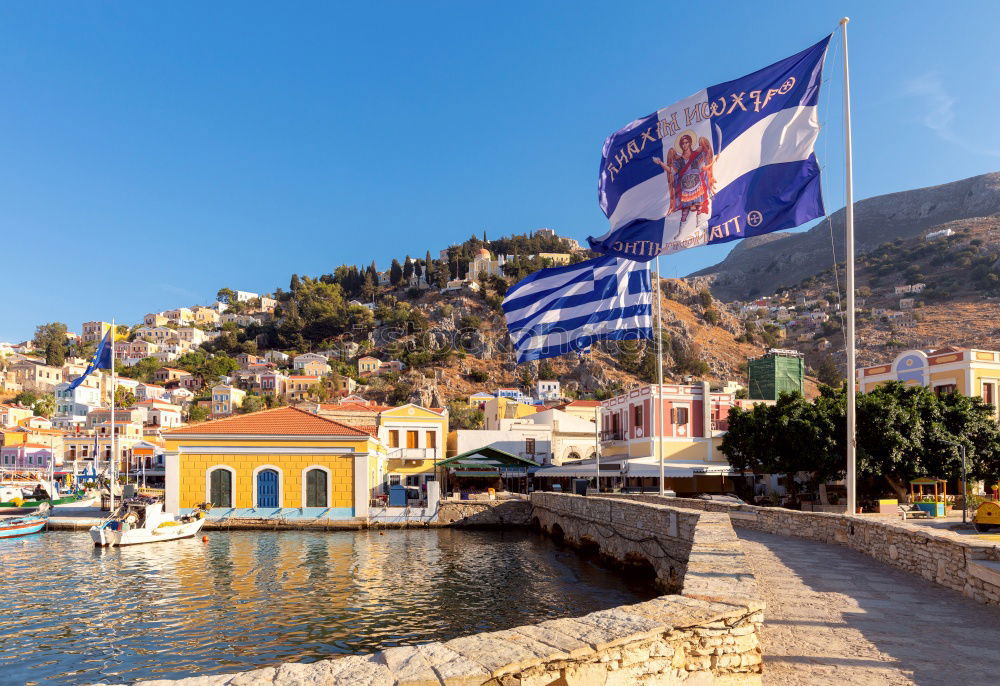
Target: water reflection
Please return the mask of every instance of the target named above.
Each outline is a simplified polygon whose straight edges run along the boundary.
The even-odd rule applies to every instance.
[[[373,532],[214,532],[207,543],[191,540],[112,550],[93,549],[86,533],[53,532],[0,542],[0,580],[5,590],[3,639],[0,643],[0,684],[119,682],[240,670],[287,661],[311,661],[338,653],[368,652],[389,646],[416,643],[584,613],[650,597],[653,589],[635,585],[527,532],[473,532],[446,529]]]

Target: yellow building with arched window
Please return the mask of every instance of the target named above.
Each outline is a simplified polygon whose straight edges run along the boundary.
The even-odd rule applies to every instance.
[[[166,509],[171,512],[186,512],[204,501],[213,504],[211,515],[262,518],[348,519],[367,516],[373,488],[382,482],[386,463],[386,451],[380,440],[368,431],[336,422],[296,408],[282,407],[193,425],[165,433]]]

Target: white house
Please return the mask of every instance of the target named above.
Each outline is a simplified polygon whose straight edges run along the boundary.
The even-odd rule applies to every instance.
[[[535,397],[542,401],[558,400],[561,396],[560,382],[556,380],[538,380],[535,385]]]
[[[260,294],[256,293],[237,290],[235,293],[235,297],[237,302],[243,302],[260,298]]]
[[[540,464],[552,464],[552,427],[545,424],[523,423],[514,425],[508,430],[471,430],[461,429],[452,431],[449,437],[448,451],[451,456],[488,446],[522,457],[532,460]]]
[[[296,356],[293,360],[293,366],[294,370],[299,371],[305,368],[306,364],[313,362],[320,363],[324,365],[328,365],[328,359],[323,355],[315,353],[306,353]]]

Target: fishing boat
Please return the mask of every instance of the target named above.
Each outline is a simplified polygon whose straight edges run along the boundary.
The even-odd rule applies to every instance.
[[[163,511],[163,502],[144,496],[138,496],[127,500],[106,519],[99,524],[91,527],[90,533],[95,546],[99,547],[132,545],[167,541],[193,537],[201,530],[205,523],[209,505],[201,504],[192,514],[176,516]]]
[[[24,536],[36,533],[44,529],[48,521],[48,504],[42,504],[36,513],[23,516],[0,519],[0,539]]]

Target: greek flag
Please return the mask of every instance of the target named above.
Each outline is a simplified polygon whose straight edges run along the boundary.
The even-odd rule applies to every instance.
[[[113,354],[112,331],[109,330],[100,343],[90,363],[82,375],[74,380],[66,390],[71,391],[78,387],[95,369],[113,369]]]
[[[516,351],[518,363],[556,356],[569,352],[585,350],[598,340],[652,338],[651,311],[652,292],[648,264],[611,256],[602,257],[567,266],[542,269],[530,275],[510,288],[503,302],[508,329]]]
[[[813,149],[819,130],[817,108],[823,63],[830,36],[812,47],[742,78],[707,88],[688,98],[635,121],[608,137],[604,144],[599,183],[599,202],[610,223],[609,233],[588,239],[593,250],[643,261],[696,246],[720,243],[794,227],[824,215],[819,168]]]

